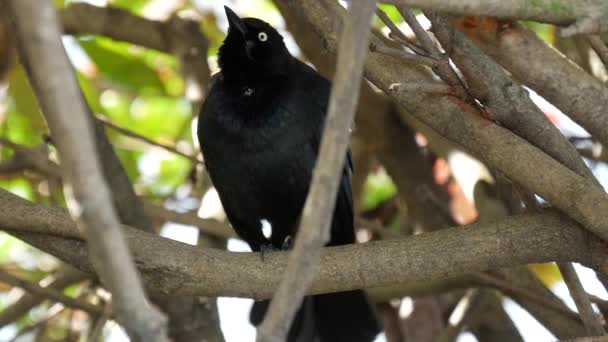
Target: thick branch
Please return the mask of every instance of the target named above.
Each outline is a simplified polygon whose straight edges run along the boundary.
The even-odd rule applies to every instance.
[[[112,205],[112,199],[106,183],[101,172],[101,166],[95,152],[93,127],[88,119],[87,109],[82,97],[76,80],[60,40],[60,30],[54,10],[50,3],[43,3],[33,0],[19,0],[10,2],[15,20],[17,35],[30,78],[46,118],[55,143],[61,155],[63,168],[73,197],[70,207],[72,214],[78,221],[87,236],[92,258],[103,282],[113,294],[117,317],[134,339],[152,341],[166,341],[166,323],[161,314],[149,305],[144,295],[142,286],[130,257],[125,241],[121,234],[119,221]]]
[[[517,80],[531,88],[557,107],[574,121],[585,129],[604,146],[608,146],[608,88],[599,80],[583,71],[540,39],[537,35],[517,23],[509,21],[501,22],[493,18],[467,18],[466,25],[460,25],[463,32],[485,52],[491,56],[513,75]],[[467,26],[473,29],[467,30]]]
[[[462,15],[474,15],[537,21],[561,25],[572,25],[568,34],[600,32],[608,29],[608,21],[606,17],[608,5],[604,0],[582,0],[578,1],[564,0],[539,0],[535,1],[521,0],[441,0],[385,0],[381,2],[418,7],[423,9]]]
[[[574,147],[555,126],[551,123],[547,117],[532,101],[523,87],[512,80],[497,63],[475,46],[461,32],[453,32],[451,21],[449,17],[430,14],[430,18],[436,35],[444,46],[450,44],[452,48],[450,56],[466,78],[469,91],[490,110],[490,117],[515,133],[541,149],[546,153],[580,175],[586,177],[596,182],[595,178]]]
[[[320,271],[308,293],[312,294],[387,286],[409,282],[445,278],[472,272],[531,263],[558,261],[575,261],[600,271],[608,271],[607,251],[600,240],[580,229],[579,225],[562,215],[550,211],[542,214],[512,217],[505,220],[486,224],[476,224],[417,235],[408,238],[337,247],[325,248],[321,257]],[[267,256],[263,262],[255,253],[235,253],[214,249],[202,249],[160,237],[124,226],[124,232],[148,289],[154,292],[211,296],[237,296],[264,299],[273,295],[287,264],[288,253],[278,252]],[[29,202],[5,191],[0,191],[0,226],[23,240],[88,272],[92,271],[84,243],[78,238],[64,238],[80,236],[79,230],[64,209],[46,207]]]

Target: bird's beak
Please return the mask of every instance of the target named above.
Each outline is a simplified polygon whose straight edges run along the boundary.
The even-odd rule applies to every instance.
[[[246,34],[247,30],[245,25],[242,19],[232,10],[228,7],[224,6],[230,29],[234,29],[241,33],[243,36]]]

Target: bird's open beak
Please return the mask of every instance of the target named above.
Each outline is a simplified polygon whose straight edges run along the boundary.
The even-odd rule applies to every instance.
[[[243,36],[246,34],[247,30],[245,25],[242,19],[232,10],[228,7],[224,6],[226,14],[229,24],[229,28],[232,29],[236,30],[242,34]]]

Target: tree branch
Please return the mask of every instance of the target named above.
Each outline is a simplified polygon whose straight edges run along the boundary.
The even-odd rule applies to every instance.
[[[42,296],[38,296],[32,293],[26,293],[16,301],[3,309],[0,315],[0,327],[3,327],[17,320],[27,313],[31,309],[46,299]],[[54,290],[59,291],[72,284],[86,279],[88,275],[77,270],[70,266],[64,266],[64,268],[52,276],[50,282],[46,287]],[[49,281],[46,277],[41,283]]]
[[[103,309],[97,306],[84,301],[69,297],[54,289],[40,286],[31,282],[19,278],[3,270],[0,270],[0,282],[16,287],[20,288],[35,295],[61,303],[69,307],[82,310],[90,314],[99,315],[103,312]]]
[[[391,58],[372,53],[367,59],[365,76],[403,107],[408,109],[415,118],[428,126],[441,135],[462,145],[492,168],[499,170],[509,178],[542,197],[580,222],[588,229],[608,241],[608,216],[601,214],[608,211],[608,194],[595,187],[594,183],[580,176],[511,132],[496,124],[483,118],[483,114],[476,107],[452,97],[441,97],[411,92],[389,92],[390,85],[396,83],[414,83],[427,82],[428,78],[417,69],[406,63],[399,63]],[[332,25],[327,23],[331,16],[341,17],[343,10],[337,3],[329,2],[322,4],[308,0],[288,3],[313,24],[314,30],[322,35],[328,49],[335,51],[338,39]]]
[[[381,2],[417,7],[427,10],[463,15],[491,16],[501,18],[538,21],[560,25],[571,25],[563,32],[565,36],[582,33],[594,33],[608,30],[608,21],[606,16],[608,5],[604,0],[585,0],[574,2],[567,0],[541,0],[537,1],[519,0],[509,0],[505,1],[495,0],[458,0],[454,1],[438,0],[385,0]]]
[[[490,109],[493,118],[520,136],[541,149],[558,161],[580,175],[593,181],[599,190],[603,190],[574,147],[570,143],[534,104],[522,87],[512,81],[497,64],[477,48],[461,32],[454,32],[449,18],[433,14],[427,14],[433,25],[433,29],[437,36],[444,46],[449,39],[452,47],[452,57],[459,68],[466,77],[469,91]],[[597,335],[603,334],[603,329],[593,314],[590,302],[582,288],[572,265],[567,263],[557,263],[560,270],[567,273],[564,279],[590,334]]]
[[[142,286],[121,233],[118,219],[112,204],[112,199],[101,171],[101,166],[95,152],[93,127],[88,119],[87,108],[82,97],[76,80],[60,40],[60,31],[55,13],[50,3],[40,3],[34,0],[19,0],[10,2],[23,59],[27,64],[28,73],[63,161],[63,168],[70,187],[68,193],[73,199],[69,205],[72,214],[87,235],[92,259],[103,282],[114,296],[115,308],[118,319],[126,328],[130,336],[136,340],[157,341],[166,341],[166,319],[148,303],[144,295]]]
[[[463,31],[473,42],[510,72],[514,78],[531,88],[550,102],[586,130],[604,146],[608,145],[608,88],[598,79],[584,72],[562,55],[542,41],[537,35],[515,22],[507,21],[499,21],[493,18],[466,18],[466,23],[470,30],[463,25],[459,25],[459,29]]]
[[[189,160],[194,163],[203,164],[203,161],[198,159],[196,156],[189,155],[178,150],[175,147],[160,143],[127,129],[115,124],[106,118],[100,116],[96,116],[95,119],[104,125],[122,134],[130,137],[136,139],[140,140],[154,146],[157,146],[171,152],[181,156]]]
[[[290,261],[283,280],[271,302],[264,320],[258,329],[257,342],[284,342],[295,314],[309,285],[313,280],[317,270],[322,248],[329,240],[331,221],[334,211],[337,193],[349,143],[349,127],[354,118],[362,78],[364,59],[366,55],[368,38],[370,34],[369,23],[376,7],[376,0],[368,0],[351,3],[350,14],[343,32],[338,56],[336,74],[334,80],[318,158],[313,174],[311,186],[303,210],[294,249],[290,256]]]
[[[599,317],[594,312],[589,298],[583,287],[581,282],[572,264],[570,263],[558,263],[559,270],[564,281],[568,286],[569,291],[574,300],[577,308],[589,335],[597,336],[606,335],[605,331]]]
[[[469,91],[490,110],[489,116],[520,136],[541,149],[552,157],[580,175],[588,178],[600,186],[591,172],[573,146],[555,126],[551,123],[547,117],[532,101],[522,86],[514,82],[503,70],[499,65],[474,45],[461,32],[454,32],[450,18],[433,14],[428,15],[432,23],[434,32],[443,45],[451,44],[452,48],[450,55],[466,79]]]
[[[593,235],[585,232],[574,221],[552,211],[539,214],[518,216],[485,224],[475,224],[397,239],[354,245],[325,248],[322,252],[320,270],[307,294],[313,294],[388,286],[426,280],[441,279],[484,270],[525,264],[558,261],[574,261],[599,271],[608,271],[608,255],[603,243]],[[268,255],[263,262],[256,253],[234,253],[216,249],[202,249],[124,226],[124,232],[147,287],[152,292],[176,295],[232,296],[268,299],[273,295],[287,264],[288,253],[279,252]],[[0,226],[22,240],[88,272],[93,271],[77,227],[64,209],[46,207],[29,202],[3,190],[0,193]]]

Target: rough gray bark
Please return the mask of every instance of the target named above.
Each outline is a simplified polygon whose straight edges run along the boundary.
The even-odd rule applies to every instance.
[[[92,260],[103,282],[114,297],[114,306],[117,317],[134,340],[166,341],[166,319],[148,303],[124,239],[121,234],[119,221],[112,204],[112,199],[101,171],[101,165],[96,155],[93,128],[76,80],[60,40],[60,31],[55,12],[50,3],[40,3],[36,1],[21,0],[9,2],[14,20],[19,44],[28,74],[62,159],[62,167],[69,185],[68,196],[71,200],[70,207],[72,214],[86,234]]]
[[[382,2],[419,7],[424,9],[455,14],[466,15],[492,16],[502,18],[511,18],[551,23],[561,25],[571,25],[562,32],[566,35],[600,32],[605,31],[608,27],[608,23],[606,19],[607,3],[601,0],[583,0],[574,2],[569,0],[539,0],[535,1],[521,0],[510,0],[506,1],[496,0],[453,0],[449,1],[443,0],[387,0]]]
[[[553,211],[548,211],[541,214],[516,216],[487,224],[475,224],[397,239],[355,245],[325,248],[322,252],[320,270],[308,294],[342,291],[360,288],[371,288],[424,280],[440,279],[478,271],[518,265],[556,261],[578,262],[601,272],[608,270],[606,250],[598,238],[584,231],[573,221]],[[202,249],[122,226],[148,290],[152,292],[209,296],[241,296],[265,300],[272,295],[285,269],[288,253],[275,252],[262,262],[256,253],[232,253],[216,249]],[[65,210],[37,205],[0,190],[0,226],[30,244],[88,272],[92,270],[85,248],[75,224]]]

